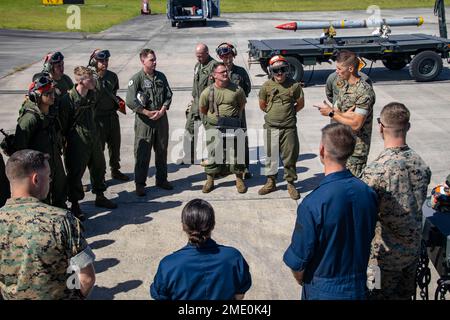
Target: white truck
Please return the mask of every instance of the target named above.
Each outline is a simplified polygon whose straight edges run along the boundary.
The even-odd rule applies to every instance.
[[[197,21],[201,22],[203,26],[207,26],[207,19],[211,19],[215,16],[220,16],[220,0],[167,0],[167,16],[171,23],[172,27],[179,26],[183,22],[192,22]]]

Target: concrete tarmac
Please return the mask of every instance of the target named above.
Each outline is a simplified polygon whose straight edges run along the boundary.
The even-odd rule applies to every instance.
[[[258,65],[248,66],[248,39],[318,37],[322,30],[312,30],[293,32],[282,31],[274,28],[278,24],[299,20],[365,19],[371,16],[364,11],[348,12],[271,13],[257,14],[226,14],[209,22],[205,28],[199,25],[184,25],[179,28],[172,28],[165,15],[140,16],[97,34],[63,33],[11,30],[0,30],[0,102],[0,128],[14,129],[20,105],[33,74],[42,70],[43,56],[49,51],[60,50],[64,53],[66,73],[73,78],[73,67],[87,64],[91,53],[97,47],[111,50],[110,69],[118,74],[120,81],[119,95],[125,97],[129,78],[141,69],[138,54],[141,48],[152,48],[157,52],[157,69],[165,73],[174,92],[173,103],[168,113],[171,131],[169,158],[169,180],[176,186],[172,192],[155,188],[154,158],[152,159],[147,182],[147,196],[142,198],[135,196],[133,181],[123,183],[110,179],[109,169],[107,175],[108,188],[106,195],[118,203],[118,209],[109,212],[94,206],[94,197],[89,191],[80,206],[88,215],[86,235],[96,255],[97,282],[91,299],[149,299],[149,288],[161,258],[185,245],[186,237],[182,230],[180,220],[181,210],[186,202],[194,198],[202,198],[210,201],[216,211],[216,227],[212,235],[219,243],[237,247],[249,263],[254,283],[246,295],[246,299],[300,299],[300,289],[282,260],[283,253],[289,244],[295,221],[298,202],[289,198],[280,168],[278,191],[263,197],[256,192],[265,181],[257,155],[262,155],[263,142],[258,133],[263,124],[263,113],[259,110],[257,96],[259,88],[267,78]],[[206,195],[200,192],[206,176],[201,166],[176,165],[181,145],[178,133],[184,129],[186,107],[189,102],[195,61],[194,50],[196,43],[203,42],[210,46],[211,55],[216,58],[214,48],[224,41],[237,45],[238,55],[235,63],[246,68],[250,74],[253,88],[246,107],[248,127],[255,133],[250,139],[252,179],[246,181],[250,190],[245,194],[237,194],[232,176],[218,180],[214,191]],[[390,101],[400,101],[410,109],[412,127],[408,136],[408,144],[422,156],[433,172],[430,188],[442,182],[450,171],[448,141],[449,131],[450,72],[444,60],[444,70],[436,82],[418,83],[410,78],[407,68],[399,71],[388,71],[380,62],[373,64],[370,73],[376,94],[375,117],[379,115],[381,108]],[[306,68],[305,80],[311,78],[305,90],[306,107],[298,114],[298,130],[300,141],[300,152],[297,165],[299,177],[297,186],[303,198],[317,186],[323,177],[323,169],[317,155],[321,128],[329,122],[329,118],[322,117],[312,105],[321,102],[325,97],[324,83],[329,73],[334,72],[334,64],[317,65],[313,74]],[[425,24],[421,27],[393,27],[393,34],[410,33],[438,34],[437,18],[433,14],[432,8],[403,10],[386,10],[381,12],[382,18],[424,16]],[[120,114],[122,131],[121,170],[133,178],[134,115],[129,109],[127,115]],[[369,161],[374,159],[384,148],[375,122]],[[365,29],[337,30],[339,35],[369,35],[372,30]],[[83,183],[89,184],[89,176],[86,172]],[[433,283],[437,276],[433,272]],[[364,71],[369,72],[369,64]]]

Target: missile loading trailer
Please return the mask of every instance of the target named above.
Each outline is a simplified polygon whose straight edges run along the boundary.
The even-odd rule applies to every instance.
[[[422,17],[415,18],[372,21],[358,20],[354,21],[330,22],[323,37],[315,38],[249,40],[249,64],[260,64],[261,68],[268,74],[268,62],[271,57],[277,54],[282,54],[289,61],[291,68],[291,76],[297,81],[302,81],[304,74],[304,67],[333,61],[335,53],[344,49],[352,51],[359,55],[360,57],[370,61],[382,61],[385,67],[391,70],[400,70],[409,64],[409,72],[412,78],[418,81],[432,81],[442,72],[443,66],[442,59],[449,59],[450,41],[447,37],[445,22],[445,12],[443,0],[436,0],[435,11],[439,16],[440,37],[423,34],[407,34],[391,35],[389,26],[404,25],[421,25],[423,21]],[[334,29],[348,27],[352,28],[379,25],[379,35],[336,37]],[[323,28],[323,23],[317,22],[292,22],[278,26],[277,28],[286,30],[319,29]]]

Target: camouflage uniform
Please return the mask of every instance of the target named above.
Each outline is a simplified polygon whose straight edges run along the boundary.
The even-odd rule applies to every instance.
[[[415,272],[420,253],[422,221],[422,205],[426,198],[428,184],[430,183],[431,173],[430,169],[417,153],[407,146],[394,148],[387,148],[371,163],[364,169],[361,179],[374,189],[379,196],[379,216],[372,245],[371,256],[369,265],[378,265],[381,270],[381,290],[375,290],[374,297],[388,299],[409,299],[415,292]]]
[[[136,186],[145,186],[148,172],[152,148],[155,150],[156,183],[167,181],[167,159],[169,132],[169,126],[167,113],[157,120],[151,120],[145,115],[141,113],[142,107],[136,102],[137,92],[141,92],[148,97],[148,103],[144,108],[151,111],[160,110],[164,105],[168,111],[172,101],[172,93],[165,74],[155,70],[153,76],[149,76],[142,70],[130,78],[126,99],[126,104],[136,113],[134,130],[135,130],[134,152],[135,156],[135,167],[134,169]]]
[[[200,125],[204,120],[203,114],[199,110],[199,98],[204,89],[213,83],[213,80],[210,76],[214,67],[218,62],[209,55],[207,62],[202,65],[198,61],[194,68],[194,74],[192,94],[193,99],[192,104],[186,116],[186,122],[185,129],[189,135],[184,137],[183,142],[183,148],[186,160],[192,163],[195,161],[196,140],[195,133],[198,129]],[[188,150],[191,150],[191,155],[188,155]]]
[[[243,89],[247,98],[251,90],[251,82],[247,71],[242,67],[234,65],[228,75],[231,81],[235,84],[239,86]],[[247,169],[249,169],[249,152],[248,137],[246,134],[245,141],[245,164]],[[246,118],[245,107],[241,114],[242,126],[243,129],[247,129],[247,125]]]
[[[15,133],[15,139],[14,143],[17,150],[28,149],[36,150],[50,155],[49,162],[51,173],[51,177],[50,190],[45,203],[62,208],[66,208],[67,194],[67,179],[61,157],[62,153],[62,143],[61,126],[58,118],[48,114],[43,114],[40,110],[37,104],[33,103],[30,99],[24,103],[22,114],[19,118]]]
[[[4,163],[2,154],[0,152],[0,208],[4,205],[6,201],[10,196],[9,182],[6,176],[5,169],[5,163]]]
[[[94,111],[97,99],[96,93],[90,90],[86,97],[82,97],[74,87],[64,97],[61,103],[62,125],[66,134],[67,144],[64,157],[67,172],[68,190],[68,198],[71,203],[84,199],[84,194],[82,182],[82,178],[87,166],[89,170],[92,183],[92,192],[97,195],[101,194],[106,190],[105,177],[106,166],[103,152],[101,148],[97,125],[94,119]]]
[[[9,199],[4,207],[0,209],[0,292],[4,299],[42,299],[46,300],[55,299],[78,299],[82,298],[80,291],[68,289],[67,282],[70,275],[67,271],[69,265],[75,265],[81,269],[93,262],[95,257],[82,234],[82,228],[80,222],[68,211],[45,204],[34,198],[23,198]]]
[[[244,172],[246,164],[237,162],[237,152],[235,152],[235,157],[227,163],[222,163],[222,159],[215,159],[216,154],[215,153],[214,142],[219,133],[216,129],[218,122],[218,116],[214,110],[210,110],[209,106],[210,102],[209,99],[211,87],[214,86],[214,101],[217,105],[220,117],[240,118],[240,106],[245,105],[246,99],[243,89],[231,82],[226,88],[217,88],[214,84],[204,90],[201,95],[199,101],[199,105],[208,107],[208,111],[205,117],[206,139],[206,143],[208,150],[208,163],[205,167],[205,171],[208,175],[215,176],[221,174],[226,174],[230,173],[239,174]]]
[[[297,100],[304,96],[303,91],[299,83],[288,77],[282,84],[278,83],[272,79],[265,82],[262,87],[259,93],[259,99],[266,102],[267,106],[266,111],[264,129],[266,130],[265,137],[266,162],[265,163],[265,175],[276,177],[278,170],[278,161],[278,155],[273,155],[274,150],[274,146],[278,146],[284,166],[284,179],[289,182],[297,180],[296,164],[299,153],[299,141],[297,131],[297,112],[294,106]]]
[[[111,95],[115,96],[119,87],[119,81],[117,75],[113,72],[107,70],[104,76],[100,78],[97,84],[98,99],[94,114],[96,122],[97,122],[100,135],[100,140],[103,151],[105,148],[105,144],[108,143],[109,157],[109,165],[112,171],[116,171],[120,169],[120,152],[121,138],[119,118],[117,113],[118,105],[112,99]],[[109,94],[105,91],[108,90]]]
[[[344,86],[345,82],[345,80],[340,80],[336,72],[332,72],[328,77],[326,81],[326,86],[325,88],[326,94],[328,101],[334,104],[336,102],[340,89]],[[359,72],[359,76],[364,80],[372,87],[373,87],[371,79],[365,73]]]
[[[365,114],[366,118],[362,127],[356,134],[356,143],[354,153],[349,158],[346,165],[349,170],[356,176],[359,176],[366,164],[370,148],[372,128],[373,112],[373,106],[375,102],[375,94],[371,86],[367,82],[360,78],[354,85],[345,82],[339,93],[334,106],[336,108],[341,112],[345,112],[354,106],[356,106],[355,112],[359,114]]]

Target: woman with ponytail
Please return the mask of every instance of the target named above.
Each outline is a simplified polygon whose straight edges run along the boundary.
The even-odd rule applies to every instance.
[[[211,237],[211,233],[215,225],[215,215],[214,210],[208,202],[200,199],[194,199],[187,203],[182,212],[181,220],[183,231],[188,235],[188,245],[162,259],[150,288],[151,297],[156,300],[224,300],[243,299],[245,292],[251,287],[251,277],[248,265],[241,253],[235,248],[217,244]]]

